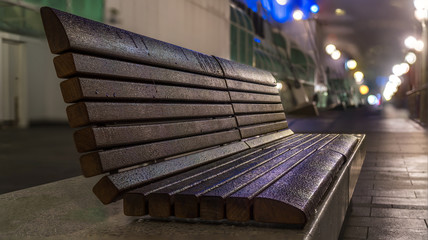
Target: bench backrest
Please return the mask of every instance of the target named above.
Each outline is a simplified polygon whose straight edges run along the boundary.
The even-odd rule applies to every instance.
[[[61,83],[61,89],[65,102],[73,104],[67,107],[67,114],[71,127],[79,128],[74,135],[77,150],[83,154],[80,160],[83,173],[87,177],[109,172],[94,188],[96,195],[105,203],[114,201],[125,191],[160,178],[203,164],[220,156],[223,156],[252,147],[245,140],[256,136],[287,129],[287,124],[274,78],[270,73],[252,67],[216,57],[203,54],[150,38],[49,8],[42,8],[41,11],[48,42],[52,53],[61,54],[53,59],[58,77],[68,79]],[[189,157],[194,151],[199,151],[199,155]],[[211,153],[203,155],[200,150]]]

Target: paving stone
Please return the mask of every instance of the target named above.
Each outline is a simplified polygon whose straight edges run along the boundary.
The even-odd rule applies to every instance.
[[[418,229],[396,228],[389,228],[389,226],[384,226],[386,227],[381,227],[369,228],[368,233],[368,239],[371,240],[393,240],[391,239],[398,240],[426,240],[428,236],[427,231],[426,229]]]
[[[371,211],[371,216],[375,217],[379,217],[400,218],[409,218],[420,219],[424,219],[428,218],[428,210],[414,209],[405,209],[385,208],[372,208]]]
[[[363,170],[367,171],[384,172],[407,172],[407,168],[405,167],[397,168],[399,167],[368,167]]]
[[[365,239],[367,238],[368,228],[366,227],[353,227],[349,226],[345,228],[343,235],[343,239]]]
[[[375,177],[376,180],[381,180],[406,179],[410,179],[409,174],[410,173],[404,172],[376,172]]]
[[[417,207],[419,207],[428,208],[428,204],[427,199],[417,198],[402,198],[382,197],[373,197],[372,204],[383,204],[390,205],[398,207],[399,206],[408,206],[408,208]]]
[[[428,179],[428,173],[426,172],[420,172],[416,173],[414,172],[410,172],[409,175],[412,178],[421,178]]]
[[[428,197],[428,191],[426,190],[417,190],[413,191],[415,192],[417,198],[423,198],[427,199]]]
[[[410,198],[416,198],[415,191],[415,190],[410,189],[390,190],[385,190],[367,189],[363,189],[359,191],[355,191],[354,194],[360,196],[367,196],[386,197],[391,197]]]
[[[405,189],[410,188],[413,186],[410,180],[388,180],[390,181],[375,180],[377,181],[373,181],[374,186],[372,187],[375,189]]]
[[[415,186],[425,188],[428,186],[428,181],[426,180],[411,180],[412,185]]]
[[[420,219],[397,218],[392,218],[370,217],[350,217],[348,222],[348,226],[373,227],[379,227],[377,228],[386,227],[392,229],[398,228],[415,229],[425,229],[426,231],[426,226],[424,220]]]
[[[353,196],[351,202],[352,200],[352,204],[370,204],[372,201],[372,197],[368,196]]]
[[[352,206],[351,209],[350,215],[353,216],[368,216],[366,217],[370,216],[370,207],[360,207]]]
[[[376,161],[375,164],[376,167],[406,167],[406,166],[405,162],[401,159],[400,161]]]
[[[401,152],[408,153],[427,153],[428,151],[428,149],[424,146],[420,144],[400,144],[399,147],[401,151]]]

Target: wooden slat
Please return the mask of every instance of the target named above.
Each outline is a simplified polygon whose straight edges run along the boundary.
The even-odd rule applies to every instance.
[[[212,160],[221,157],[225,157],[193,169],[172,176],[133,190],[126,193],[124,197],[124,210],[126,215],[133,216],[140,216],[148,214],[148,195],[161,189],[164,189],[173,185],[183,184],[183,182],[191,179],[195,179],[199,176],[206,175],[216,171],[221,168],[225,168],[226,169],[232,167],[244,158],[259,151],[257,150],[250,149],[241,142],[233,144],[240,144],[236,151],[242,151],[231,156],[227,156],[231,153],[217,150],[224,148],[231,145],[224,146],[213,150],[209,150],[201,153],[193,154],[191,158],[187,157],[185,163],[194,162],[200,163],[202,158],[205,164],[207,158]],[[171,216],[171,210],[169,209],[163,213],[156,209],[152,214],[156,216]],[[179,159],[174,159],[174,163],[178,160],[182,162],[183,161],[180,157]],[[168,163],[169,161],[160,163]],[[222,154],[218,154],[220,151]]]
[[[205,150],[173,159],[146,166],[136,168],[103,177],[94,187],[94,192],[101,201],[106,204],[118,199],[125,191],[142,186],[148,183],[153,182],[158,179],[167,177],[213,161],[220,158],[242,151],[247,150],[248,146],[242,142],[236,142],[230,144]]]
[[[288,156],[294,155],[285,149],[277,149],[267,154],[259,157],[256,162],[233,170],[233,172],[228,172],[218,175],[213,178],[178,193],[174,195],[174,202],[175,216],[189,218],[198,217],[199,207],[199,201],[202,205],[200,207],[200,216],[201,218],[218,220],[224,218],[224,201],[218,202],[209,200],[203,203],[200,200],[200,196],[208,192],[226,185],[230,182],[237,183],[237,179],[241,180],[244,179],[251,181],[251,177],[259,174],[259,171],[266,171],[266,169],[272,168],[287,160]]]
[[[297,150],[289,151],[286,149],[278,149],[273,156],[269,159],[263,163],[253,168],[241,175],[237,175],[232,178],[228,181],[223,182],[221,185],[218,185],[214,188],[207,185],[206,191],[198,195],[200,203],[200,217],[204,219],[211,220],[219,220],[225,218],[225,198],[232,193],[243,187],[250,182],[265,174],[276,167],[277,167],[285,162],[290,158],[296,154]]]
[[[84,52],[93,55],[105,56],[110,58],[121,59],[154,65],[158,65],[167,67],[217,76],[222,76],[222,70],[216,61],[213,57],[157,40],[87,19],[83,18],[51,8],[43,7],[41,12],[43,23],[50,48],[53,53],[60,53],[70,51]]]
[[[338,168],[344,161],[344,157],[336,152],[332,151],[318,151],[305,160],[262,192],[255,197],[254,202],[254,218],[256,221],[276,223],[293,224],[291,225],[303,226],[315,211],[315,209],[320,201],[322,196],[326,191],[333,178],[332,172],[333,168]]]
[[[338,152],[342,154],[348,159],[350,158],[354,150],[354,149],[358,142],[358,138],[352,135],[348,134],[342,134],[337,138],[330,144],[324,147],[326,148]]]
[[[121,79],[146,82],[156,84],[170,84],[188,86],[193,86],[205,88],[222,89],[227,89],[226,84],[224,79],[174,70],[121,61],[91,56],[73,53],[66,53],[54,58],[54,63],[58,77],[63,78],[68,78],[76,76],[88,76],[98,78],[117,79]]]
[[[86,176],[94,176],[106,172],[146,162],[157,159],[160,159],[205,148],[235,141],[241,139],[237,130],[227,131],[214,133],[195,136],[146,144],[109,150],[90,153],[81,156],[80,162],[82,167],[83,174]]]
[[[238,79],[240,80],[257,83],[273,86],[276,86],[276,81],[270,72],[255,68],[248,65],[235,62],[221,58],[215,57],[220,64],[226,78]]]
[[[233,161],[215,168],[203,174],[198,174],[190,178],[152,192],[148,197],[149,201],[149,214],[154,217],[169,216],[172,212],[172,204],[177,201],[177,192],[185,193],[189,189],[194,189],[198,186],[206,186],[206,184],[213,183],[220,179],[224,179],[228,176],[231,177],[250,168],[260,164],[270,158],[276,151],[272,148],[269,149],[257,150],[248,155],[243,156]],[[191,210],[185,207],[175,206],[175,216],[180,217],[196,217],[198,210],[194,200],[196,196],[192,195],[187,199],[180,203],[190,206]]]
[[[162,123],[146,125],[121,126],[101,127],[91,127],[80,129],[73,134],[77,149],[80,152],[85,152],[103,148],[111,148],[111,147],[145,143],[146,142],[151,142],[189,136],[214,132],[224,130],[228,130],[236,127],[236,121],[232,118],[225,118],[221,119],[216,119],[195,121],[168,123]]]
[[[266,124],[253,125],[244,127],[240,127],[239,130],[241,134],[242,138],[246,138],[259,135],[268,133],[280,130],[285,129],[288,127],[287,121],[279,121],[281,122],[265,123]]]
[[[245,140],[245,142],[250,148],[254,148],[265,144],[269,145],[276,142],[281,141],[286,141],[290,138],[301,137],[302,134],[294,134],[293,130],[287,129],[286,130],[280,131],[273,133],[268,134],[258,137],[253,138],[251,139]]]
[[[267,94],[253,93],[241,92],[229,91],[232,102],[236,102],[257,103],[280,103],[281,99],[279,95],[271,95]]]
[[[274,86],[268,86],[260,84],[246,82],[237,80],[227,79],[226,80],[227,86],[229,90],[238,91],[248,92],[252,92],[265,93],[278,95],[278,89]]]
[[[282,164],[301,150],[301,148],[305,148],[306,142],[298,141],[306,136],[299,136],[301,137],[286,139],[282,142],[277,142],[274,147],[279,150],[285,152],[285,154],[281,155],[260,167],[253,170],[228,182],[210,190],[202,194],[199,199],[200,201],[200,212],[201,218],[215,220],[217,220],[225,217],[224,212],[225,201],[226,197],[235,192],[249,183],[265,174],[269,171]]]
[[[233,103],[233,108],[236,114],[251,113],[264,113],[275,112],[279,112],[283,111],[283,107],[282,104],[247,104],[237,103]]]
[[[164,119],[191,118],[200,117],[231,116],[233,113],[231,105],[227,104],[173,104],[151,103],[111,103],[89,102],[80,102],[67,107],[67,114],[69,121],[70,127],[79,127],[96,123],[123,122],[131,122]]]
[[[196,102],[230,102],[230,98],[227,91],[210,90],[197,88],[182,87],[140,83],[116,81],[94,79],[82,78],[72,78],[61,83],[61,90],[65,102],[69,103],[86,100],[115,101],[130,101],[134,102],[139,101],[176,101],[187,102],[191,101]]]
[[[329,135],[322,136],[315,141],[310,141],[308,145],[305,147],[300,146],[295,148],[299,152],[283,164],[261,176],[227,197],[226,200],[226,212],[228,220],[239,221],[246,221],[250,220],[251,212],[251,207],[253,203],[254,197],[266,189],[275,181],[283,176],[319,148],[331,141],[331,138],[326,138]]]
[[[284,112],[281,112],[277,113],[260,114],[242,115],[236,116],[237,121],[239,126],[243,126],[256,124],[270,122],[285,120],[285,116]]]

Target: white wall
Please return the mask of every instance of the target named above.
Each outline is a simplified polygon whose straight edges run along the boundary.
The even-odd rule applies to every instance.
[[[230,45],[229,0],[129,0],[125,1],[117,0],[105,0],[105,23],[140,34],[200,52],[225,58],[229,58],[230,52]],[[113,24],[110,21],[112,17],[111,10],[113,9],[118,10],[117,19],[119,23]]]
[[[0,42],[11,42],[19,44],[19,67],[19,83],[18,87],[19,109],[19,115],[20,121],[18,124],[19,127],[26,127],[30,121],[67,121],[65,110],[66,104],[63,102],[59,85],[60,81],[56,76],[52,60],[54,56],[50,52],[46,40],[33,38],[2,32],[0,32]],[[0,65],[0,72],[5,72],[16,68],[3,61]],[[7,80],[4,74],[0,74],[0,88]],[[2,55],[2,51],[0,47],[0,55]]]

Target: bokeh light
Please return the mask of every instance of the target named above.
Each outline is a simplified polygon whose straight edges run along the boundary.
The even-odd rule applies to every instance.
[[[276,84],[276,88],[280,90],[283,88],[283,84],[279,82]]]
[[[336,50],[336,46],[332,44],[328,44],[325,48],[326,53],[330,55]]]
[[[340,58],[341,54],[342,53],[338,50],[335,50],[331,55],[332,59],[337,60]]]
[[[351,70],[355,69],[357,66],[357,62],[353,59],[351,59],[347,61],[346,64],[347,68]]]
[[[304,14],[303,13],[301,10],[298,9],[294,11],[292,15],[294,20],[298,21],[303,19]]]
[[[356,71],[353,76],[354,76],[354,78],[357,83],[361,83],[362,82],[364,78],[364,74],[360,71]]]
[[[277,3],[282,6],[286,4],[287,4],[288,1],[286,0],[276,0]]]
[[[369,95],[367,98],[367,102],[371,105],[378,105],[379,103],[379,99],[374,95]]]
[[[414,64],[416,62],[417,58],[415,53],[411,52],[409,52],[405,57],[406,62],[410,64]]]
[[[362,95],[366,95],[369,91],[369,87],[365,85],[361,85],[359,89],[359,90],[361,94]]]

